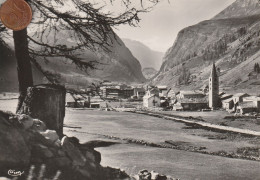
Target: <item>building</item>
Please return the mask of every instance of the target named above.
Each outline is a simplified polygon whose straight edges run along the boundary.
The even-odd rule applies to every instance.
[[[159,97],[159,93],[160,93],[159,89],[156,87],[151,87],[153,88],[149,88],[146,92],[145,96],[151,96],[155,95]]]
[[[173,106],[173,110],[184,110],[185,112],[185,110],[189,111],[187,110],[193,111],[197,110],[206,109],[208,108],[208,103],[206,98],[199,98],[195,99],[182,99],[180,100]]]
[[[201,92],[197,91],[180,91],[180,92],[177,96],[178,99],[191,99],[204,98],[205,96],[206,95]]]
[[[239,105],[237,107],[237,112],[240,112],[240,114],[243,114],[255,112],[260,112],[259,105],[252,101],[251,102],[249,101],[247,102],[243,102],[239,103]]]
[[[145,95],[145,89],[144,88],[140,88],[136,87],[135,89],[134,87],[134,96],[138,99],[142,99]]]
[[[168,92],[167,87],[168,86],[157,86],[157,87],[159,90],[159,96],[162,97],[166,97]]]
[[[248,97],[250,96],[246,93],[237,93],[233,95],[233,100],[235,105],[237,105],[239,103],[243,102],[243,98]]]
[[[214,61],[213,63],[211,73],[209,79],[209,101],[208,99],[209,103],[209,107],[213,109],[219,107],[220,102],[219,99],[219,79],[216,69]]]
[[[232,97],[229,98],[224,100],[222,100],[222,108],[228,110],[232,109],[234,106],[234,102]]]
[[[160,100],[159,96],[154,94],[152,95],[148,95],[146,94],[143,98],[143,106],[148,108],[149,107],[160,107]]]

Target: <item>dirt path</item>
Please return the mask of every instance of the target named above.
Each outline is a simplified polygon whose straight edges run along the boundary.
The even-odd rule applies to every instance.
[[[232,127],[218,125],[206,122],[202,122],[193,120],[188,120],[184,118],[181,118],[173,117],[169,115],[165,115],[160,113],[150,112],[137,111],[133,111],[131,112],[141,114],[158,117],[170,120],[177,121],[190,124],[194,124],[202,127],[207,128],[224,131],[239,133],[249,135],[256,136],[260,136],[260,132],[259,131],[255,131],[247,129],[243,129]]]

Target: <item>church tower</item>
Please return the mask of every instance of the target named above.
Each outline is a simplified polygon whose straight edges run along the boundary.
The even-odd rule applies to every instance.
[[[209,79],[209,107],[213,109],[218,107],[219,105],[219,80],[215,65],[214,61],[213,63],[211,73]]]

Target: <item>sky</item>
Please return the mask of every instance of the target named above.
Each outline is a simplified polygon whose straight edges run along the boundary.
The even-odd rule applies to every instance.
[[[138,27],[132,27],[128,25],[122,25],[118,27],[114,31],[122,38],[126,38],[139,41],[151,48],[153,50],[159,51],[164,53],[169,48],[173,45],[179,31],[184,28],[188,26],[196,24],[201,21],[210,19],[223,10],[229,5],[236,0],[160,0],[163,1],[156,5],[152,11],[148,13],[143,13],[139,16],[141,20]],[[118,12],[124,6],[118,2],[122,2],[122,0],[114,0],[115,3],[111,6],[110,0],[88,0],[94,4],[97,2],[105,3],[108,10],[114,12]],[[141,1],[138,0],[132,0],[131,2],[137,3]],[[6,0],[0,0],[1,5]],[[65,10],[69,8],[64,7]]]
[[[236,0],[169,0],[170,2],[169,4],[168,0],[164,0],[155,7],[151,12],[142,14],[140,15],[141,21],[139,24],[139,27],[131,27],[127,25],[123,25],[118,27],[115,31],[121,38],[126,38],[139,41],[143,43],[152,49],[157,51],[164,52],[173,45],[174,41],[177,36],[178,32],[182,29],[188,26],[196,24],[201,21],[210,19],[223,10],[228,6]]]

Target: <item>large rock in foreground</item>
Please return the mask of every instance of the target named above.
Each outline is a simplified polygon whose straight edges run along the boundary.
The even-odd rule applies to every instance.
[[[94,150],[93,147],[89,147],[85,145],[80,144],[78,139],[74,137],[70,138],[65,136],[60,140],[56,132],[52,130],[48,130],[43,122],[37,119],[34,119],[27,115],[18,115],[8,114],[0,111],[0,177],[8,177],[13,178],[10,176],[10,170],[23,172],[21,178],[32,177],[34,178],[43,177],[48,179],[58,175],[57,179],[68,180],[120,180],[129,179],[129,176],[125,173],[118,169],[109,168],[105,168],[100,165],[100,159],[101,161],[100,153]]]

